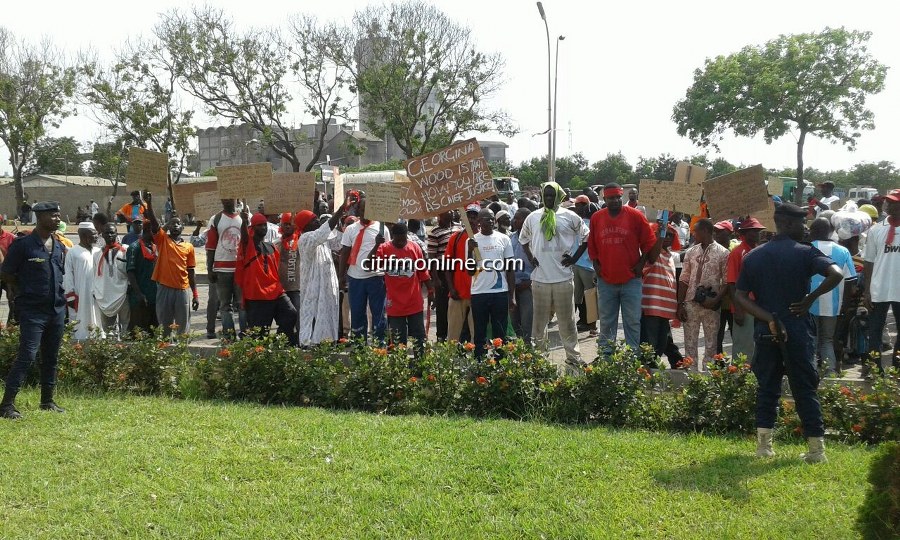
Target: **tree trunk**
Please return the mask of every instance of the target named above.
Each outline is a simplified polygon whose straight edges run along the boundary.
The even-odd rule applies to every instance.
[[[19,216],[22,207],[25,201],[25,196],[21,169],[14,168],[13,173],[16,203],[15,216]]]
[[[803,177],[804,166],[803,159],[803,148],[807,132],[802,127],[797,143],[797,186],[794,195],[794,203],[802,207],[806,206],[806,201],[803,196],[805,184]]]

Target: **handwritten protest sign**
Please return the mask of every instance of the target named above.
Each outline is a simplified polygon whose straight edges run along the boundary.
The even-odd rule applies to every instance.
[[[775,232],[776,228],[774,218],[775,207],[774,202],[770,197],[768,208],[763,211],[754,213],[753,216],[757,218],[763,226],[765,226],[770,232]]]
[[[710,216],[715,220],[721,220],[741,217],[766,210],[769,206],[769,199],[764,179],[765,175],[762,165],[759,165],[714,178],[703,183],[703,187]]]
[[[422,218],[434,216],[451,209],[460,208],[468,204],[488,197],[496,192],[492,175],[475,138],[456,143],[446,148],[407,160],[403,164],[411,185],[410,198],[420,200],[421,208],[411,217]]]
[[[677,183],[700,184],[705,181],[708,173],[707,169],[690,163],[690,162],[681,161],[676,164],[674,181]]]
[[[640,203],[650,208],[661,210],[670,210],[690,214],[697,214],[703,189],[701,184],[685,183],[678,183],[669,181],[649,180],[640,180]]]
[[[201,220],[205,221],[222,210],[222,204],[218,192],[201,192],[193,195],[193,206],[195,219]]]
[[[783,193],[784,188],[784,184],[783,180],[779,177],[771,176],[767,178],[767,188],[769,195],[772,195],[781,197]]]
[[[307,172],[275,172],[272,179],[272,187],[263,197],[265,204],[265,210],[267,214],[278,214],[286,212],[296,212],[300,210],[313,210],[312,205],[315,189],[315,174]]]
[[[180,215],[190,214],[195,216],[197,215],[194,203],[194,197],[197,193],[210,192],[214,193],[218,199],[218,190],[216,180],[210,180],[212,181],[173,184],[173,195],[176,202],[176,209]],[[206,219],[207,216],[202,219]]]
[[[365,215],[368,219],[388,224],[396,223],[400,215],[401,204],[403,195],[409,188],[408,183],[381,182],[372,186],[372,189],[367,190]]]
[[[128,167],[126,171],[126,183],[131,190],[148,190],[155,193],[165,193],[168,189],[168,154],[146,150],[141,148],[131,147],[128,154]]]
[[[220,198],[242,198],[255,196],[261,193],[266,193],[271,189],[273,176],[272,167],[269,162],[215,167]]]
[[[332,167],[332,177],[334,185],[334,191],[333,208],[337,209],[344,204],[345,195],[343,178],[340,175],[338,167]],[[323,168],[323,182],[325,179],[325,168]],[[327,187],[327,180],[326,185]]]

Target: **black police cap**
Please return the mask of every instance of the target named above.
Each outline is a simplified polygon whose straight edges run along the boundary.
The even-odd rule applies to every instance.
[[[794,204],[785,202],[777,207],[774,212],[775,215],[780,215],[798,218],[805,218],[807,215],[807,211],[804,209]]]
[[[32,209],[35,213],[44,212],[60,212],[60,203],[55,201],[43,201],[35,204]]]

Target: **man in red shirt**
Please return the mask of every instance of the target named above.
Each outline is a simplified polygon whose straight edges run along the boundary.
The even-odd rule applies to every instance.
[[[250,239],[245,220],[241,232],[241,242],[238,250],[235,273],[235,281],[240,287],[247,316],[247,325],[260,337],[267,335],[273,320],[277,323],[277,333],[287,335],[289,344],[296,345],[298,338],[296,327],[298,314],[283,288],[279,274],[280,253],[272,243],[264,241],[268,230],[268,223],[264,214],[257,213],[249,220],[253,231]]]
[[[738,230],[741,241],[730,253],[726,265],[726,281],[728,288],[728,296],[733,298],[735,294],[735,287],[743,265],[743,260],[746,255],[759,244],[760,234],[766,228],[755,218],[749,217],[740,223]],[[733,303],[732,356],[736,357],[740,354],[744,354],[748,361],[752,361],[755,350],[754,333],[755,321],[752,315],[744,311],[737,303]]]
[[[405,223],[397,223],[391,227],[391,242],[387,243],[382,235],[376,236],[376,245],[368,255],[370,268],[379,265],[383,265],[386,294],[385,304],[391,343],[405,345],[410,337],[415,340],[416,358],[421,359],[424,355],[426,337],[421,285],[426,283],[428,290],[429,304],[434,298],[434,289],[431,283],[431,278],[425,264],[426,259],[421,249],[416,243],[408,241],[408,229]]]
[[[445,260],[451,269],[446,270],[446,279],[449,289],[448,316],[448,330],[447,339],[461,341],[464,321],[467,321],[468,335],[470,340],[474,338],[474,328],[471,310],[471,292],[472,276],[465,270],[464,265],[468,257],[468,244],[469,236],[465,229],[450,235],[445,254]],[[466,216],[462,219],[468,219],[471,226],[475,226],[481,208],[478,203],[471,203],[466,208]]]
[[[0,264],[2,264],[10,245],[16,237],[11,233],[0,228]],[[14,321],[13,316],[15,309],[14,300],[8,289],[4,281],[0,280],[0,297],[2,297],[3,291],[6,291],[9,305],[9,313],[7,323]]]
[[[599,341],[602,346],[616,339],[619,312],[621,308],[626,344],[635,349],[639,347],[643,269],[656,243],[656,239],[643,213],[622,203],[623,189],[617,182],[604,185],[603,196],[606,206],[591,217],[588,241],[588,252],[598,277],[599,321]]]

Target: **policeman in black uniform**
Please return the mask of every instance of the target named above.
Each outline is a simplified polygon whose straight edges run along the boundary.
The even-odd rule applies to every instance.
[[[783,378],[786,374],[810,450],[801,456],[808,463],[826,461],[824,450],[824,427],[820,405],[816,392],[819,379],[814,356],[814,323],[807,310],[815,299],[837,286],[843,278],[841,271],[831,259],[809,244],[799,243],[803,239],[806,210],[787,202],[775,210],[776,236],[770,241],[746,254],[736,286],[735,302],[756,319],[755,334],[756,348],[752,363],[752,369],[758,380],[756,416],[757,436],[757,457],[773,457],[772,436]],[[820,274],[826,278],[816,290],[808,294],[812,274]]]
[[[17,357],[5,380],[5,391],[0,406],[0,417],[16,420],[22,416],[14,405],[15,398],[40,348],[42,361],[41,368],[41,409],[57,412],[64,412],[52,399],[56,381],[58,357],[65,327],[65,300],[63,291],[64,247],[52,233],[57,230],[60,219],[60,207],[58,202],[39,202],[33,206],[37,223],[32,233],[16,240],[11,244],[0,271],[5,282],[9,284],[14,297],[20,329],[20,343]]]

